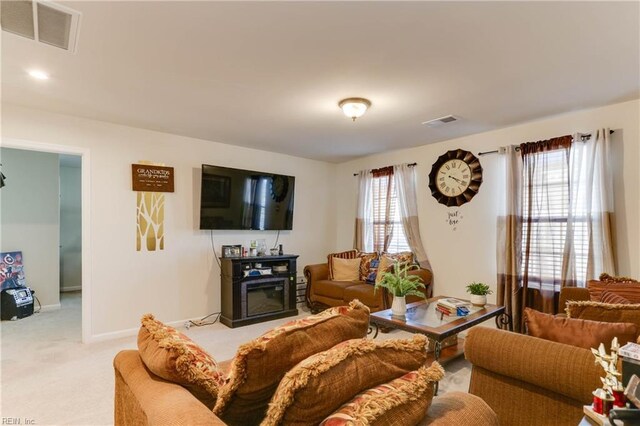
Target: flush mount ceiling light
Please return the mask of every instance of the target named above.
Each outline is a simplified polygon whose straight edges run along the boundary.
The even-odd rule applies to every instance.
[[[45,80],[49,79],[49,75],[45,72],[40,70],[29,70],[28,73],[32,78],[39,80]]]
[[[339,106],[343,111],[346,116],[352,118],[353,121],[362,116],[367,110],[371,106],[371,102],[369,100],[362,98],[348,98],[339,102]]]

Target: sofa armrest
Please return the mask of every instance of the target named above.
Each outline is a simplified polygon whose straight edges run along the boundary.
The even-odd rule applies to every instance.
[[[125,350],[118,353],[114,359],[115,379],[114,421],[116,425],[201,425],[225,425],[222,421],[209,409],[191,394],[188,390],[177,384],[162,379],[154,375],[147,369],[136,350]]]
[[[431,271],[427,269],[422,268],[418,268],[408,272],[409,275],[417,275],[421,277],[422,281],[425,286],[425,296],[429,299],[432,295],[432,279],[433,275]]]
[[[588,288],[572,287],[565,287],[560,290],[558,309],[558,313],[565,314],[566,302],[569,301],[590,301],[590,294]]]
[[[425,418],[419,425],[442,426],[460,425],[471,426],[498,426],[499,422],[496,413],[480,398],[472,394],[460,392],[447,392],[446,394],[434,398]]]
[[[328,263],[320,264],[309,265],[305,266],[304,271],[304,275],[306,279],[307,284],[305,294],[305,298],[307,306],[313,311],[311,297],[313,293],[313,285],[316,281],[323,280],[327,280],[329,274],[328,267]]]
[[[305,266],[304,270],[304,274],[308,281],[328,280],[328,266],[327,262],[322,264],[318,264],[310,265]]]
[[[483,327],[474,327],[468,333],[465,340],[465,358],[470,361],[474,368],[479,367],[492,373],[524,382],[567,397],[585,404],[592,400],[592,391],[601,386],[600,376],[602,375],[601,367],[595,364],[593,355],[589,350],[507,331]],[[493,391],[485,387],[474,386],[473,371],[469,392],[481,397],[485,394],[489,394]]]

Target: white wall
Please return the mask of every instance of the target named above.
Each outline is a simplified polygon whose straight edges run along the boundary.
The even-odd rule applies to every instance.
[[[86,148],[90,149],[91,193],[91,335],[100,337],[106,333],[138,327],[141,314],[152,311],[160,319],[167,322],[200,317],[220,309],[220,286],[219,269],[213,258],[209,232],[197,230],[199,169],[202,163],[274,172],[296,176],[296,192],[293,231],[282,232],[280,238],[286,252],[299,254],[299,274],[305,264],[321,262],[334,244],[335,221],[332,182],[336,165],[262,151],[34,110],[21,107],[5,105],[2,112],[2,137]],[[175,168],[175,193],[166,194],[165,215],[165,251],[135,252],[136,222],[136,193],[131,190],[131,164],[141,160],[164,163]],[[221,244],[245,243],[254,238],[266,238],[269,245],[274,243],[276,232],[214,231],[215,246],[218,251]]]
[[[60,174],[60,291],[67,291],[80,290],[82,283],[81,274],[82,270],[81,259],[82,238],[81,225],[81,168],[61,165],[59,170]]]
[[[436,202],[428,189],[428,175],[434,162],[448,150],[460,148],[475,153],[496,149],[500,146],[544,139],[580,131],[584,133],[604,126],[616,130],[612,140],[615,151],[615,160],[612,169],[615,176],[615,196],[618,266],[619,274],[640,277],[639,185],[640,137],[639,126],[640,100],[600,108],[565,114],[551,118],[504,129],[428,145],[371,156],[340,164],[338,168],[336,186],[338,208],[335,250],[352,248],[355,205],[357,194],[356,180],[352,174],[363,169],[416,161],[419,218],[423,240],[434,270],[435,278],[434,294],[443,294],[461,297],[465,295],[464,286],[474,280],[489,283],[495,291],[496,273],[496,221],[500,195],[503,191],[503,178],[500,155],[490,155],[479,157],[485,174],[479,193],[468,203],[458,209],[464,217],[455,232],[445,223],[447,212],[454,210]]]
[[[1,226],[0,251],[22,251],[27,285],[35,290],[36,295],[43,306],[52,307],[59,307],[59,264],[58,260],[59,246],[58,155],[53,154],[2,148],[0,154],[3,173],[7,176],[6,185],[0,191],[1,214],[0,219]]]

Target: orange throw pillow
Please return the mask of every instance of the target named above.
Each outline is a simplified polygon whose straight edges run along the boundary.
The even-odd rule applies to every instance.
[[[526,308],[524,317],[528,332],[531,336],[587,349],[596,348],[603,342],[608,348],[613,338],[617,337],[620,345],[636,341],[640,330],[634,323],[615,323],[558,317],[548,314],[542,313],[530,308]]]
[[[264,417],[271,399],[284,375],[300,362],[316,353],[324,351],[343,341],[367,336],[369,321],[369,308],[356,299],[347,306],[341,306],[328,309],[318,314],[286,323],[239,347],[230,367],[227,383],[220,388],[217,401],[213,411],[219,417],[228,425],[257,425]]]
[[[225,381],[225,376],[211,356],[185,335],[155,319],[152,314],[145,314],[141,320],[141,326],[138,336],[138,348],[140,356],[147,368],[154,374],[164,379],[181,385],[188,389],[193,395],[210,408],[215,404],[218,391]]]
[[[378,385],[400,377],[423,366],[427,359],[426,345],[427,341],[426,336],[416,334],[410,339],[389,340],[377,342],[370,339],[355,339],[343,342],[327,350],[307,358],[290,370],[281,381],[272,399],[266,416],[260,426],[297,425],[317,425],[359,393]]]

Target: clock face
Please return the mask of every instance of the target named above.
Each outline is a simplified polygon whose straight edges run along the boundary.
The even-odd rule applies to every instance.
[[[470,184],[471,170],[468,164],[461,160],[452,159],[446,162],[440,167],[437,174],[438,190],[441,194],[452,197],[457,197],[466,191]]]
[[[482,168],[478,159],[470,152],[459,149],[449,151],[438,158],[438,160],[433,164],[431,172],[429,175],[429,186],[433,197],[440,203],[449,206],[460,206],[472,199],[478,191],[482,180]]]

